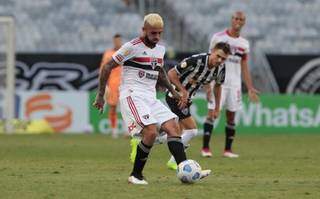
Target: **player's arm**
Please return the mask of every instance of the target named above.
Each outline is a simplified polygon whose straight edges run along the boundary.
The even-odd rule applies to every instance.
[[[206,98],[208,102],[212,100],[212,85],[210,82],[209,84],[205,84],[203,87],[204,90],[206,94]]]
[[[98,79],[99,83],[98,85],[98,89],[95,101],[93,105],[95,107],[101,112],[103,111],[104,101],[104,96],[106,85],[110,75],[112,69],[116,67],[119,64],[112,59],[104,65],[100,67],[100,70]]]
[[[162,67],[158,67],[159,75],[159,83],[161,83],[167,90],[168,88],[168,91],[172,93],[173,97],[179,100],[180,100],[180,95],[176,91],[171,84],[167,74],[164,68]]]
[[[182,108],[186,106],[188,102],[189,94],[187,90],[186,90],[182,84],[179,79],[179,75],[176,69],[174,68],[173,68],[169,70],[168,74],[170,82],[180,91],[181,95],[181,99],[179,103],[178,102],[179,108]]]
[[[221,84],[214,84],[213,93],[214,93],[215,103],[215,107],[213,115],[214,119],[215,119],[219,116],[220,110],[221,93]]]
[[[256,90],[253,86],[253,85],[250,73],[248,67],[248,65],[247,58],[243,58],[241,61],[241,66],[242,74],[245,84],[247,88],[249,97],[251,101],[255,103],[259,102],[258,90]]]

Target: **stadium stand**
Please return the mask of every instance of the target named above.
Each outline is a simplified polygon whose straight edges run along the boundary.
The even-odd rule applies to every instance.
[[[202,51],[207,48],[212,33],[220,31],[229,25],[230,15],[234,10],[242,10],[247,13],[248,21],[243,33],[253,42],[254,46],[264,51],[270,51],[280,53],[299,53],[303,52],[316,53],[320,51],[320,19],[317,15],[320,11],[320,0],[292,0],[279,3],[278,0],[241,0],[237,1],[215,0],[204,0],[200,2],[189,0],[166,0],[162,2],[149,0],[144,1],[98,0],[27,0],[21,1],[8,0],[0,2],[0,15],[14,15],[17,23],[17,52],[100,52],[111,45],[110,35],[119,32],[124,36],[125,40],[135,37],[139,32],[143,13],[136,4],[144,2],[143,8],[151,5],[151,8],[145,11],[159,11],[163,16],[175,15],[169,18],[170,22],[179,15],[180,21],[167,27],[170,31],[165,33],[167,43],[174,44],[174,48],[179,51]],[[197,41],[190,45],[183,45],[178,43],[185,43],[187,39]],[[170,30],[179,28],[176,24],[184,24],[182,31]],[[168,6],[161,9],[165,5],[169,5],[170,9],[166,14],[164,10],[168,10]],[[195,36],[187,38],[183,33]],[[181,39],[176,36],[180,35]]]
[[[126,40],[138,36],[142,18],[132,9],[119,0],[71,0],[67,1],[61,0],[25,0],[21,1],[11,0],[7,0],[0,3],[0,15],[10,15],[16,17],[17,51],[21,52],[102,52],[106,47],[111,46],[111,36],[120,31]]]
[[[320,0],[293,0],[281,2],[281,4],[276,0],[255,0],[251,1],[247,0],[232,1],[218,0],[204,0],[200,3],[196,3],[191,0],[166,0],[173,4],[175,9],[180,13],[184,15],[188,26],[202,34],[207,36],[209,42],[211,34],[225,28],[228,24],[230,20],[230,14],[235,10],[242,10],[246,12],[248,20],[244,33],[250,40],[257,39],[256,46],[265,51],[275,51],[279,53],[284,53],[319,52],[320,48],[320,42],[318,38],[320,37],[320,19],[318,16],[320,9]]]

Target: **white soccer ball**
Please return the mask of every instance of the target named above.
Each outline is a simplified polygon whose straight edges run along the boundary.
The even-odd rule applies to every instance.
[[[201,176],[201,168],[199,164],[196,161],[192,160],[185,160],[178,165],[177,172],[177,176],[179,180],[183,183],[193,183],[199,180]]]

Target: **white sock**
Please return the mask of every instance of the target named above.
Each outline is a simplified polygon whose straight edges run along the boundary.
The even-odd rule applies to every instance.
[[[182,139],[181,139],[183,144],[185,145],[183,146],[187,146],[190,140],[197,135],[198,131],[197,129],[186,129],[188,130],[183,130],[182,135]]]
[[[181,140],[184,145],[184,146],[188,145],[189,141],[194,137],[197,135],[198,131],[197,129],[186,129],[188,130],[183,130],[181,138],[182,138]],[[169,161],[171,162],[175,162],[175,160],[173,156],[171,156]]]

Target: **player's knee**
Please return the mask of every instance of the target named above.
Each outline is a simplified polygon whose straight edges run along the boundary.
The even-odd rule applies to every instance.
[[[149,140],[149,141],[156,140],[154,139],[158,136],[157,135],[156,127],[150,126],[146,126],[148,127],[145,127],[143,134],[143,136]]]

